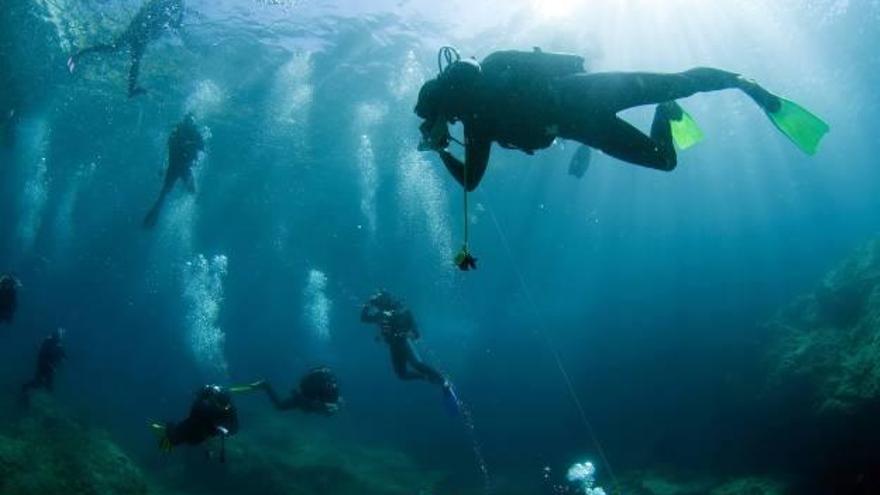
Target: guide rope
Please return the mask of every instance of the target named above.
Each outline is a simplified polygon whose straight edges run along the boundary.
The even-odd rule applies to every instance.
[[[469,223],[468,219],[469,215],[468,188],[469,180],[467,160],[464,160],[463,165],[463,175],[464,179],[463,192],[463,211],[464,217],[463,238],[464,236],[463,245],[463,250],[467,253],[469,246]]]
[[[545,319],[541,313],[523,274],[518,267],[506,236],[496,216],[487,201],[487,210],[491,218],[518,280],[521,289],[524,294],[538,324],[538,332],[544,341],[554,360],[557,369],[562,378],[568,393],[591,440],[602,462],[605,466],[614,487],[614,493],[620,493],[618,480],[605,451],[591,423],[588,418],[584,407],[576,391],[572,380],[553,341],[550,336],[548,327]]]

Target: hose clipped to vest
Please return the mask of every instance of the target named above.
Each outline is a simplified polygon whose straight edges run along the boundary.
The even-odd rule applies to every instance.
[[[438,70],[441,75],[448,67],[462,59],[457,49],[451,46],[442,46],[438,53]]]

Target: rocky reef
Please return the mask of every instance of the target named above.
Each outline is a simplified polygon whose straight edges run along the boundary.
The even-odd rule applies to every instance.
[[[226,462],[219,462],[217,443],[198,447],[180,447],[170,454],[164,455],[149,448],[138,464],[116,444],[106,432],[85,425],[75,419],[75,415],[44,394],[35,394],[30,407],[0,429],[0,495],[200,495],[243,494],[277,495],[294,493],[304,495],[405,495],[442,493],[446,475],[420,467],[409,457],[394,448],[365,444],[325,433],[311,418],[305,419],[296,415],[267,414],[249,417],[247,428],[226,443]]]
[[[0,495],[145,495],[151,492],[141,471],[104,432],[83,426],[62,413],[48,398],[36,396],[28,415],[0,434]]]
[[[661,470],[648,471],[631,473],[621,479],[621,487],[617,492],[624,493],[628,495],[783,495],[791,493],[786,485],[779,480],[761,477],[721,478],[700,474],[684,474],[675,470]]]
[[[793,389],[809,397],[817,413],[848,414],[880,399],[880,238],[858,249],[855,253],[829,272],[821,283],[813,292],[799,298],[781,310],[767,325],[773,334],[774,342],[771,352],[772,386]]]
[[[320,427],[316,428],[311,418],[304,419],[295,414],[283,415],[273,413],[250,417],[242,432],[229,440],[226,446],[226,461],[221,463],[216,455],[205,455],[212,449],[217,454],[218,445],[199,447],[178,447],[156,472],[158,480],[168,493],[185,493],[189,495],[246,494],[275,495],[296,493],[302,495],[405,495],[438,493],[436,489],[443,479],[442,474],[424,469],[398,450],[346,440],[320,432]]]

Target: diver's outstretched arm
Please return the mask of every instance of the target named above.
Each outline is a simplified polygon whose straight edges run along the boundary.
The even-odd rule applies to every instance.
[[[121,48],[117,42],[112,42],[114,43],[101,44],[85,48],[70,56],[67,62],[68,68],[71,73],[74,72],[77,63],[83,56],[94,53],[108,53],[117,51]]]
[[[268,381],[265,381],[260,385],[265,392],[276,409],[282,411],[298,408],[299,406],[296,396],[282,400]]]
[[[183,181],[185,186],[187,190],[190,194],[196,194],[196,186],[195,179],[193,173],[192,168],[189,168],[183,175]]]
[[[482,138],[474,139],[468,138],[466,142],[465,162],[461,162],[445,149],[438,152],[445,166],[458,183],[462,185],[469,192],[474,190],[479,184],[487,168],[491,147],[491,141]]]

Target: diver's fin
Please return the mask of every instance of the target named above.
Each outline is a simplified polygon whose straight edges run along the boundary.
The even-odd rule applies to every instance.
[[[461,404],[452,384],[452,383],[447,380],[442,384],[444,405],[448,414],[453,417],[458,417],[461,413]]]
[[[677,117],[669,119],[672,136],[675,145],[679,150],[683,151],[688,149],[702,141],[704,137],[703,133],[698,126],[695,120],[676,102],[671,102],[674,107],[673,113]]]
[[[264,380],[260,380],[249,384],[236,386],[230,386],[227,390],[231,393],[246,393],[261,389],[264,386],[265,382]]]
[[[152,229],[156,225],[158,218],[159,208],[153,207],[147,214],[144,219],[142,224],[143,228],[148,229]]]
[[[586,145],[580,145],[570,160],[568,174],[580,179],[581,179],[588,169],[591,163],[592,151],[590,147]]]
[[[149,426],[156,436],[158,441],[158,445],[161,452],[166,453],[170,452],[174,447],[168,436],[168,428],[165,423],[155,422],[148,422]]]
[[[765,111],[775,126],[799,148],[808,155],[813,155],[817,152],[821,139],[830,131],[830,126],[820,118],[793,101],[779,97],[780,107],[775,111]]]

